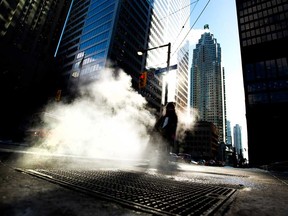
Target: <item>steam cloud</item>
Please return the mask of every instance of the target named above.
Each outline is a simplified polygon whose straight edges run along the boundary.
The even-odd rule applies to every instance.
[[[73,155],[92,158],[136,160],[146,159],[150,160],[152,155],[156,152],[161,153],[161,146],[163,146],[163,139],[159,136],[152,133],[156,120],[156,115],[155,111],[148,108],[146,99],[133,89],[131,85],[131,77],[121,70],[115,71],[106,67],[99,75],[99,79],[90,85],[83,85],[80,89],[80,96],[76,100],[69,104],[61,102],[55,102],[47,106],[43,113],[42,119],[46,128],[50,132],[41,142],[36,145],[43,152],[47,151],[52,154]],[[192,128],[196,111],[189,110],[187,113],[181,112],[177,112],[178,117],[177,140],[181,142],[185,135],[185,131]]]
[[[118,71],[116,75],[111,69],[106,69],[101,72],[99,80],[87,86],[83,86],[80,91],[81,96],[71,104],[58,103],[54,103],[47,106],[45,112],[52,114],[56,119],[44,118],[45,123],[52,128],[51,132],[42,144],[42,147],[47,149],[51,152],[62,154],[73,154],[77,155],[101,158],[118,158],[120,159],[135,158],[139,159],[146,148],[149,140],[149,132],[155,124],[155,116],[152,111],[147,108],[147,101],[131,87],[131,77],[122,71]]]
[[[185,136],[185,132],[189,130],[193,130],[193,127],[197,118],[199,115],[196,109],[191,108],[185,112],[177,112],[178,119],[177,132],[177,140],[181,142],[184,140]]]

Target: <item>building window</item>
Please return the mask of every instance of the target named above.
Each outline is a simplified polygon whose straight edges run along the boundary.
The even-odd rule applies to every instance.
[[[278,59],[276,60],[277,64],[278,72],[279,77],[287,77],[288,75],[288,69],[287,58],[280,58],[282,59]]]
[[[254,70],[254,65],[252,64],[248,64],[247,63],[245,72],[246,78],[247,81],[251,81],[255,79]]]
[[[267,86],[266,83],[262,82],[257,82],[259,83],[255,83],[249,84],[247,86],[247,90],[249,93],[253,93],[262,91],[266,91],[267,90]]]
[[[275,103],[288,102],[288,92],[286,91],[282,91],[278,92],[274,92],[270,93],[270,99],[273,104],[273,102]]]
[[[277,75],[275,60],[268,60],[267,62],[266,60],[266,65],[267,77],[270,78],[275,78]]]
[[[256,79],[262,79],[266,78],[265,71],[265,66],[264,62],[257,62],[255,66],[256,66]]]
[[[248,95],[248,102],[250,105],[257,104],[261,104],[265,103],[263,104],[269,103],[269,98],[267,93],[256,93]]]

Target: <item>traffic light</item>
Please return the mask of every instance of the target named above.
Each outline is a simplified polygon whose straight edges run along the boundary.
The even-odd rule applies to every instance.
[[[61,90],[57,90],[55,100],[56,98],[56,100],[58,103],[61,99],[61,93],[62,91]]]
[[[146,72],[142,72],[140,73],[139,82],[139,90],[141,88],[145,88],[147,80],[147,72],[145,71]]]

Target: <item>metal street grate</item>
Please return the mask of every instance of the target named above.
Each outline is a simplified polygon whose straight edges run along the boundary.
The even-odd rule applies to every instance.
[[[107,200],[119,203],[128,207],[150,213],[154,215],[209,215],[214,213],[232,196],[236,189],[229,188],[212,185],[200,184],[173,180],[159,174],[149,174],[140,172],[104,170],[89,170],[85,171],[52,169],[48,170],[44,169],[35,169],[33,170],[27,170],[28,173],[73,189],[82,191],[94,196],[104,198]]]

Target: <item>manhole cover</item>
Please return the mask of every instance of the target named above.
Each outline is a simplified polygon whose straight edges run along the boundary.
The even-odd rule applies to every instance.
[[[36,176],[65,186],[75,190],[79,190],[88,194],[121,204],[129,207],[156,215],[209,215],[216,212],[232,195],[236,189],[210,185],[179,181],[167,178],[163,175],[155,174],[154,175],[140,172],[104,170],[89,170],[85,171],[53,169],[36,169],[32,170],[26,170],[26,172]]]

